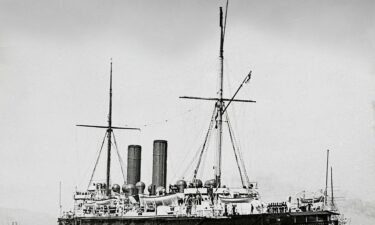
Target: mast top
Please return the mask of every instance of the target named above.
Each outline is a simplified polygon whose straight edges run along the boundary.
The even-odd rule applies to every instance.
[[[113,93],[112,89],[112,83],[113,65],[113,61],[111,57],[110,59],[110,79],[109,98],[109,106],[108,121],[108,125],[93,125],[77,124],[76,126],[84,127],[97,128],[112,129],[110,130],[117,129],[121,129],[138,130],[142,130],[139,128],[126,127],[116,126],[112,126],[112,97]]]
[[[108,123],[108,129],[111,130],[112,126],[112,57],[110,60],[110,84],[109,101],[109,106]]]

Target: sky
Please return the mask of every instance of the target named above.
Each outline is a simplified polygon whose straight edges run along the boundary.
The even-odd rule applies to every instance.
[[[59,182],[62,182],[62,203],[65,209],[71,209],[73,190],[86,189],[105,130],[75,127],[76,123],[106,125],[108,110],[109,64],[113,58],[113,125],[139,127],[142,131],[119,131],[115,133],[120,153],[125,161],[127,146],[131,144],[142,144],[142,179],[147,185],[151,182],[152,142],[157,139],[168,139],[168,184],[192,174],[191,158],[202,144],[214,104],[210,102],[178,99],[182,95],[216,97],[219,67],[219,6],[225,6],[225,1],[186,1],[178,0],[146,1],[92,0],[88,1],[56,0],[18,1],[0,0],[0,205],[13,208],[23,208],[54,214],[58,214]],[[224,95],[230,98],[247,73],[252,69],[252,80],[239,91],[238,98],[257,100],[257,103],[233,103],[228,110],[241,148],[250,180],[257,182],[264,201],[282,200],[302,190],[324,189],[326,150],[330,148],[330,163],[333,167],[334,189],[339,197],[374,201],[375,141],[375,3],[371,1],[306,0],[266,1],[231,0],[229,4],[224,55]],[[224,131],[223,160],[223,183],[240,185],[228,136]],[[206,156],[200,176],[204,180],[212,178],[213,142]],[[120,167],[114,155],[112,171],[112,183],[123,183]],[[105,162],[100,160],[95,180],[104,180]]]

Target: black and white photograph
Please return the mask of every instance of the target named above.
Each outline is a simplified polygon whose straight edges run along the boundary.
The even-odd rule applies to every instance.
[[[375,220],[375,1],[367,0],[125,0],[0,0],[0,225],[374,225]]]

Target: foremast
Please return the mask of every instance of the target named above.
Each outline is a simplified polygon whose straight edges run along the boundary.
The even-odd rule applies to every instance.
[[[109,108],[108,119],[107,138],[107,163],[106,182],[106,193],[108,197],[110,194],[110,180],[111,160],[111,149],[112,141],[111,143],[112,133],[112,88],[112,61],[111,59],[110,66],[110,81],[109,100]]]
[[[112,63],[113,65],[112,60],[111,58],[110,67],[110,78],[109,99],[109,106],[108,121],[108,125],[106,126],[90,125],[78,125],[76,126],[95,128],[102,128],[106,129],[106,134],[105,136],[107,140],[107,159],[106,178],[106,196],[109,197],[111,196],[111,186],[110,182],[111,168],[111,154],[112,140],[113,130],[116,129],[141,130],[138,128],[136,128],[112,126]],[[91,176],[91,178],[89,182],[89,186],[91,184],[92,180],[100,155],[102,149],[101,149],[97,159],[96,162],[95,167]],[[103,139],[103,143],[104,145],[104,141]]]

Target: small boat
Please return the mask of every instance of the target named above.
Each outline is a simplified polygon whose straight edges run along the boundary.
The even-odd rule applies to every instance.
[[[222,203],[227,203],[225,204],[232,203],[249,203],[255,199],[251,197],[232,197],[220,196],[219,198]]]

